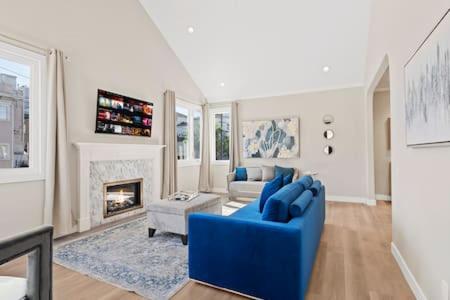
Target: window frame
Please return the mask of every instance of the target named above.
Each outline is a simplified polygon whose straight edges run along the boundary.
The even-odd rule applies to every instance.
[[[0,118],[0,122],[7,122],[11,121],[11,105],[9,103],[3,102],[0,101],[0,107],[5,107],[6,109],[7,115],[7,119]]]
[[[202,109],[200,105],[194,104],[178,98],[176,100],[176,106],[181,107],[188,110],[188,151],[187,155],[188,159],[178,159],[176,164],[180,167],[196,166],[200,166],[201,162],[202,145],[203,135]],[[194,158],[194,116],[196,111],[200,113],[200,156],[198,159]]]
[[[0,39],[0,57],[17,63],[26,65],[30,67],[30,78],[29,127],[29,167],[25,168],[8,168],[0,169],[0,183],[9,183],[45,180],[45,156],[47,121],[47,101],[46,96],[47,68],[47,55],[42,51],[36,52],[8,43]]]
[[[215,115],[219,114],[228,113],[230,117],[230,125],[229,123],[230,129],[230,141],[231,139],[231,133],[232,129],[231,118],[231,107],[227,106],[225,107],[218,107],[210,109],[210,129],[211,127],[210,134],[210,150],[211,148],[210,157],[210,161],[212,165],[229,165],[230,160],[217,160],[216,157],[216,143],[215,122]],[[230,148],[229,151],[230,153]]]

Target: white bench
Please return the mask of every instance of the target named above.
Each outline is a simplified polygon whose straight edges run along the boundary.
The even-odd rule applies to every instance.
[[[153,237],[156,230],[174,233],[181,235],[181,238],[184,245],[187,245],[188,225],[188,214],[195,212],[204,212],[218,214],[222,214],[222,207],[221,198],[219,195],[213,194],[200,193],[197,197],[189,201],[161,200],[151,201],[147,209],[147,220],[149,237]]]

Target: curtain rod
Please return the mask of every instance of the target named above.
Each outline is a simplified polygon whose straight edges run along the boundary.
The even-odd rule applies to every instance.
[[[49,49],[47,48],[42,47],[26,42],[25,41],[14,38],[3,33],[0,33],[0,37],[7,41],[5,41],[3,42],[8,42],[15,45],[16,46],[22,47],[26,47],[27,49],[28,50],[39,53],[40,54],[48,54]]]

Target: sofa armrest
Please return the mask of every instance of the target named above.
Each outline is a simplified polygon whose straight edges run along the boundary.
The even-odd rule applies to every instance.
[[[235,181],[235,174],[234,172],[232,173],[227,174],[227,189],[229,192],[229,186],[231,182]]]
[[[192,279],[263,299],[303,299],[303,292],[300,286],[301,269],[300,265],[301,257],[301,232],[299,227],[281,223],[241,219],[201,213],[196,213],[189,216],[189,275]]]

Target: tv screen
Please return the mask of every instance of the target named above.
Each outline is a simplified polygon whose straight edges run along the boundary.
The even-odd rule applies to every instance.
[[[98,90],[98,96],[96,122],[96,133],[101,133],[136,136],[143,136],[150,137],[152,128],[153,103],[140,100],[102,90]]]

